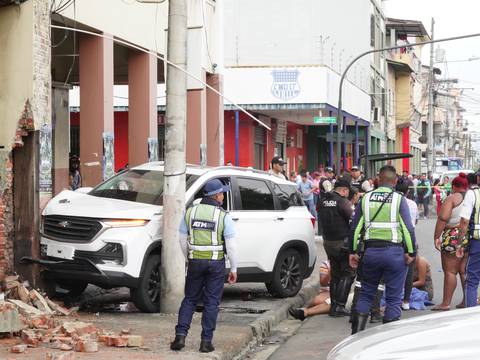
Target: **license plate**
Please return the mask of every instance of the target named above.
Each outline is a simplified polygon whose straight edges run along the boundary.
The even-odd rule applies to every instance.
[[[59,245],[53,244],[48,244],[47,247],[47,256],[49,256],[59,258],[72,260],[74,256],[74,252],[75,252],[74,248],[70,246]]]

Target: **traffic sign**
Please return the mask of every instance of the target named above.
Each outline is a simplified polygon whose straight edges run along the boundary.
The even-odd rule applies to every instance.
[[[313,120],[314,124],[336,124],[336,117],[313,117]]]

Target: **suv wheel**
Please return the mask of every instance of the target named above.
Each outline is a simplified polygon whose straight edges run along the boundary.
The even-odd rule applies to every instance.
[[[161,255],[150,255],[147,260],[137,288],[131,289],[131,298],[137,308],[143,312],[150,313],[154,313],[159,312],[160,300],[160,292],[161,276],[160,271],[161,259]]]
[[[277,260],[273,272],[272,281],[266,284],[267,289],[272,296],[282,298],[295,296],[301,288],[304,276],[303,269],[302,259],[298,251],[294,249],[288,249],[281,252]]]

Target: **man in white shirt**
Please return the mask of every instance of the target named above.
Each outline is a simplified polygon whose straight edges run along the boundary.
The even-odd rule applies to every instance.
[[[269,174],[285,180],[287,180],[287,179],[283,172],[283,167],[286,163],[281,157],[277,156],[276,156],[272,158],[271,163],[271,169],[269,170]]]
[[[457,257],[464,257],[464,247],[468,247],[468,259],[466,271],[465,294],[466,307],[470,307],[477,306],[477,293],[480,280],[480,212],[476,209],[480,209],[480,188],[475,188],[467,191],[462,205],[460,226],[459,239],[463,239],[464,236],[467,236],[468,244],[464,246],[459,247],[457,251]],[[477,183],[480,183],[480,169],[477,172]],[[469,226],[471,222],[473,226]]]

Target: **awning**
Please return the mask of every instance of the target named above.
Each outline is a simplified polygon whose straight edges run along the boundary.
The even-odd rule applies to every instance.
[[[395,29],[397,35],[401,35],[418,37],[422,37],[430,39],[429,35],[424,26],[422,22],[417,20],[411,20],[401,19],[387,18],[386,25],[387,34],[389,34],[391,29]]]
[[[385,161],[392,160],[407,158],[411,158],[415,155],[408,153],[383,153],[381,154],[362,155],[361,158],[366,158],[368,155],[368,161],[371,162]]]

